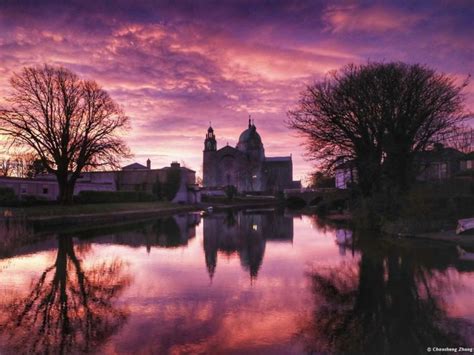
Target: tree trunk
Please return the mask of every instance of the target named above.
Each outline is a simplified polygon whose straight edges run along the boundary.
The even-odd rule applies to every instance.
[[[64,205],[72,204],[73,202],[73,196],[75,183],[75,179],[69,179],[62,177],[58,176],[57,178],[59,189],[59,194],[58,199],[61,204]]]

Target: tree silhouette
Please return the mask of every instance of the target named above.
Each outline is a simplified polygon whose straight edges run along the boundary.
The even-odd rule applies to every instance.
[[[128,118],[118,104],[94,81],[80,80],[76,74],[64,68],[45,65],[41,67],[26,67],[20,73],[16,73],[11,77],[12,95],[7,99],[11,106],[4,110],[0,110],[0,132],[8,137],[13,145],[32,150],[40,159],[44,169],[56,176],[59,188],[59,198],[62,203],[71,203],[75,184],[82,171],[105,166],[117,166],[121,158],[129,156],[129,151],[121,136],[122,132],[128,128]]]
[[[99,347],[123,325],[127,318],[127,311],[114,307],[113,302],[129,284],[131,278],[123,275],[123,263],[118,260],[108,263],[103,263],[84,269],[76,254],[71,236],[59,236],[57,255],[54,264],[46,268],[38,279],[33,282],[29,294],[20,298],[14,297],[2,305],[2,313],[6,316],[0,322],[0,332],[6,341],[6,348],[13,353],[55,353],[66,354],[80,352],[90,352]]]
[[[458,85],[454,78],[437,72],[424,66],[396,62],[392,63],[369,63],[365,65],[348,65],[338,71],[330,73],[326,79],[307,88],[302,94],[297,108],[289,112],[289,126],[305,138],[309,157],[318,161],[324,167],[330,169],[341,162],[341,158],[354,161],[358,174],[358,185],[363,195],[369,195],[380,188],[383,182],[388,182],[383,186],[403,190],[407,189],[414,178],[413,163],[415,155],[438,141],[440,136],[450,133],[463,121],[467,114],[462,93],[468,81]]]
[[[469,344],[465,336],[473,326],[467,322],[450,318],[446,313],[440,291],[449,286],[451,282],[447,276],[442,273],[433,271],[410,258],[394,251],[390,251],[384,254],[379,252],[363,252],[358,266],[352,267],[346,264],[333,268],[311,272],[310,276],[315,305],[314,311],[309,321],[304,322],[299,333],[307,351],[345,353],[386,354],[409,354],[426,353],[427,346],[450,347],[457,347],[461,344]]]

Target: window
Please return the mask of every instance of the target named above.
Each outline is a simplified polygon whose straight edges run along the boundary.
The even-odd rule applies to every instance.
[[[466,165],[467,169],[473,169],[474,167],[474,160],[468,160],[467,162],[466,160]]]
[[[439,166],[439,178],[442,179],[448,178],[447,177],[447,163],[440,163]]]
[[[48,187],[43,187],[42,192],[44,194],[48,194],[49,190]]]

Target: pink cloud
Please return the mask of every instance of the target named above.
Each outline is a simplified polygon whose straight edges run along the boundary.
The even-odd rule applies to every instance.
[[[413,26],[424,18],[422,15],[409,13],[395,8],[386,8],[379,6],[364,8],[353,5],[351,6],[333,6],[328,8],[324,14],[324,19],[327,25],[328,30],[334,33],[358,31],[369,32],[402,31],[402,32],[409,31]]]
[[[241,131],[245,128],[249,112],[255,120],[269,156],[293,153],[295,177],[301,178],[312,169],[311,163],[304,160],[301,142],[284,124],[287,110],[293,107],[305,86],[323,77],[327,71],[338,68],[350,62],[360,63],[368,60],[399,60],[425,63],[441,71],[463,75],[474,71],[472,64],[472,46],[468,27],[459,24],[459,16],[438,9],[436,21],[427,21],[435,10],[418,9],[408,12],[400,7],[336,7],[321,3],[317,6],[311,3],[294,5],[282,4],[273,6],[270,11],[258,2],[245,5],[234,3],[225,6],[207,5],[203,2],[198,6],[149,6],[143,0],[133,13],[125,1],[110,9],[93,6],[91,16],[80,16],[85,10],[60,8],[53,18],[50,8],[10,8],[0,13],[0,106],[9,91],[8,78],[23,66],[45,63],[64,65],[85,78],[96,80],[120,103],[131,118],[132,130],[126,139],[138,159],[151,158],[154,166],[168,165],[171,160],[184,161],[196,171],[202,164],[202,144],[208,122],[212,120],[218,139],[218,145],[235,144]],[[467,102],[472,106],[472,93]],[[416,35],[408,30],[416,27]]]

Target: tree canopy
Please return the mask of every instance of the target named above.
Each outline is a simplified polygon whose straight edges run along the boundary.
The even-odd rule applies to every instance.
[[[57,177],[60,193],[59,199],[64,203],[71,202],[75,183],[83,169],[117,165],[120,159],[129,155],[128,149],[121,137],[121,133],[128,128],[128,118],[118,104],[94,81],[80,79],[77,75],[65,68],[45,65],[41,67],[26,67],[19,73],[15,73],[11,79],[12,94],[8,99],[10,106],[0,112],[0,131],[8,137],[13,145],[27,147],[37,154],[46,170]]]
[[[318,161],[321,166],[327,169],[333,169],[338,162],[353,160],[359,174],[359,186],[362,193],[367,195],[381,187],[383,180],[390,186],[403,190],[408,188],[413,177],[413,160],[416,153],[425,150],[440,137],[456,129],[466,116],[462,91],[467,84],[467,80],[459,85],[453,78],[422,65],[396,62],[394,63],[369,63],[365,65],[349,65],[328,75],[325,79],[310,86],[302,93],[297,108],[288,112],[290,126],[304,137],[309,157]]]

